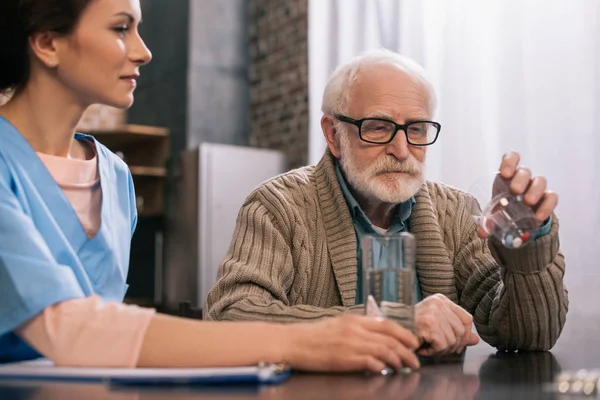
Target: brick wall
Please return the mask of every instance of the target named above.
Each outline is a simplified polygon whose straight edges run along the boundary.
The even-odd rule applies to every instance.
[[[281,150],[287,155],[290,168],[306,165],[308,157],[308,73],[307,34],[308,0],[249,0],[250,21],[249,28],[250,61],[249,70],[250,81],[251,117],[250,145]]]

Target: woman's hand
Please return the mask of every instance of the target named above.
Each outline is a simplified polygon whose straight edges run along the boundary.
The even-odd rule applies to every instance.
[[[388,366],[398,369],[404,367],[408,367],[414,369],[419,368],[419,362],[413,351],[418,347],[419,343],[416,336],[398,324],[386,319],[367,316],[351,315],[345,315],[340,317],[309,323],[300,323],[287,326],[290,337],[284,355],[284,361],[296,369],[326,372],[345,372],[367,370],[375,373],[379,373]]]

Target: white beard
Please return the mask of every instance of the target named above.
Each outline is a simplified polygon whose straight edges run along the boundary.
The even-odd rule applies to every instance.
[[[392,157],[384,154],[374,161],[371,165],[365,166],[359,164],[351,148],[349,138],[344,134],[339,135],[341,152],[340,165],[350,186],[367,198],[373,198],[386,203],[397,204],[407,201],[417,193],[424,181],[424,163],[417,161],[412,154],[405,160],[399,161]],[[388,174],[384,172],[402,172],[402,174]]]

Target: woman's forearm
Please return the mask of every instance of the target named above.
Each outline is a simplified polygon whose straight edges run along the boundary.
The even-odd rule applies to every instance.
[[[287,352],[291,345],[291,326],[253,322],[211,322],[186,319],[160,314],[156,314],[152,319],[146,332],[137,365],[139,367],[214,367],[254,365],[262,361],[271,363],[286,362]]]

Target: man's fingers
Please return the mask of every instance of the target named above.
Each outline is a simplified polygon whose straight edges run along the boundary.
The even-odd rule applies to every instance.
[[[452,336],[449,338],[447,334],[447,339],[449,346],[447,350],[448,353],[452,353],[456,352],[459,347],[465,339],[465,327],[463,322],[457,316],[452,308],[453,303],[451,304],[445,304],[446,309],[445,314],[446,319],[447,323],[451,330]]]
[[[537,176],[533,178],[530,185],[526,192],[524,197],[525,203],[531,206],[535,205],[541,200],[545,193],[547,188],[547,182],[546,178]]]
[[[461,353],[468,344],[472,333],[472,324],[470,323],[468,324],[464,324],[464,335],[460,344],[459,348],[457,349],[457,353]]]
[[[472,344],[477,344],[479,340],[478,335],[474,334],[476,338],[472,338],[472,333],[471,329],[473,321],[473,316],[461,307],[448,299],[448,306],[454,313],[454,314],[459,320],[461,324],[461,336],[459,337],[460,341],[457,345],[452,351],[459,353],[465,348],[463,347],[471,345],[469,341],[476,341]]]
[[[458,339],[457,335],[452,322],[451,321],[453,315],[449,310],[445,316],[445,321],[442,322],[442,332],[445,338],[445,340],[438,350],[443,354],[446,354],[452,351],[456,344]],[[433,347],[435,348],[435,343]]]
[[[478,344],[480,340],[480,338],[477,333],[472,331],[470,326],[465,326],[465,334],[461,343],[456,352],[458,354],[462,353],[463,350],[468,346],[472,346]]]
[[[502,161],[500,167],[500,172],[501,176],[508,179],[512,178],[516,170],[520,160],[520,154],[514,151],[511,151],[503,155]]]
[[[467,343],[467,346],[472,346],[477,344],[480,342],[480,338],[478,334],[476,332],[470,331],[469,330],[469,335]]]
[[[482,227],[478,225],[477,228],[477,234],[479,238],[485,239],[489,237],[490,236]]]
[[[530,169],[526,167],[519,167],[516,171],[510,183],[510,189],[513,193],[517,194],[521,194],[525,193],[531,183],[532,173]]]
[[[428,345],[421,349],[427,350],[431,354],[444,354],[449,347],[448,337],[451,336],[448,332],[449,328],[445,323],[441,323],[438,327],[436,332],[432,332],[426,342]]]
[[[473,320],[473,316],[461,307],[450,300],[448,300],[448,304],[454,313],[460,320],[463,325],[466,324],[471,324]]]
[[[536,211],[536,217],[539,221],[543,222],[553,213],[555,209],[558,204],[558,196],[555,192],[551,191],[547,191],[544,198],[542,202]]]
[[[417,330],[419,337],[428,346],[423,346],[417,350],[418,354],[425,356],[441,355],[449,353],[460,352],[467,346],[473,345],[479,342],[479,336],[471,331],[472,327],[473,319],[472,315],[446,297],[440,294],[436,294],[427,298],[418,304],[417,325]]]
[[[434,348],[429,346],[430,347],[424,347],[417,350],[417,354],[425,357],[429,357],[434,356],[441,355],[442,353]]]

